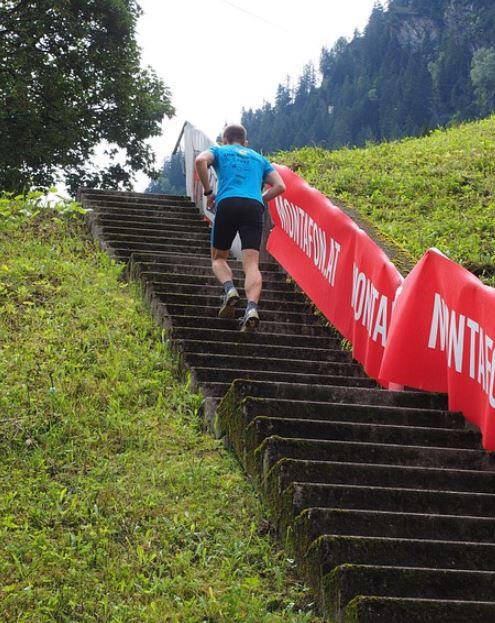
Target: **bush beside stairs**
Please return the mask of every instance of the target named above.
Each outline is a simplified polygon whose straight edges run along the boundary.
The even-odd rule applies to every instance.
[[[209,255],[209,228],[188,198],[82,189],[78,197],[87,210],[86,220],[94,238],[112,257],[126,263],[128,277],[139,281],[156,321],[165,328],[182,368],[187,369],[196,388],[204,394],[203,414],[212,432],[225,438],[266,501],[276,531],[313,592],[325,619],[337,623],[487,623],[495,620],[495,458],[482,450],[480,435],[467,427],[461,414],[448,412],[446,396],[411,391],[390,392],[380,389],[341,346],[341,337],[314,315],[307,299],[295,290],[277,263],[263,262],[264,289],[260,312],[262,323],[259,333],[239,333],[238,320],[218,319],[221,290],[211,273]],[[242,272],[240,262],[232,261],[236,284],[240,290]]]

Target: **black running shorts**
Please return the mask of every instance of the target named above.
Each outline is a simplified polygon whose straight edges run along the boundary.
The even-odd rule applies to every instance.
[[[256,200],[236,197],[229,197],[220,201],[217,206],[212,235],[212,245],[215,249],[222,250],[229,250],[237,233],[239,233],[243,250],[249,249],[259,250],[262,238],[264,205]]]

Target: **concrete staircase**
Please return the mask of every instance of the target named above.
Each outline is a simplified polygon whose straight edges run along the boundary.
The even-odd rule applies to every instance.
[[[495,474],[493,457],[482,452],[479,433],[466,428],[462,415],[447,412],[445,396],[409,391],[397,393],[381,390],[341,348],[339,335],[316,318],[303,295],[295,291],[276,263],[263,263],[264,291],[260,312],[263,321],[259,333],[239,333],[237,321],[217,319],[221,291],[209,269],[209,227],[201,220],[195,207],[184,198],[82,189],[79,200],[91,210],[86,220],[97,241],[113,257],[128,263],[128,276],[138,280],[155,318],[167,331],[181,367],[189,371],[194,386],[205,394],[204,415],[211,429],[231,446],[264,497],[281,540],[296,559],[302,576],[314,589],[317,602],[327,620],[342,623],[487,623],[495,621]],[[237,287],[241,287],[241,266],[232,261]]]

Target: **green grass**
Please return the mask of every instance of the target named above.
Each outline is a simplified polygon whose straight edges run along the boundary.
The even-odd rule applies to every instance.
[[[370,146],[364,149],[344,149],[332,152],[317,148],[305,148],[295,151],[276,154],[276,161],[292,166],[311,184],[324,193],[355,209],[383,233],[408,251],[417,261],[426,249],[435,246],[454,260],[481,273],[485,267],[487,280],[495,285],[495,279],[488,274],[495,268],[495,116],[480,122],[467,124],[447,130],[437,131],[426,137]]]
[[[307,623],[316,621],[307,591],[293,579],[293,565],[273,543],[261,505],[233,457],[200,430],[196,412],[200,398],[175,377],[173,361],[161,334],[142,304],[138,290],[119,279],[122,268],[94,249],[79,219],[46,210],[21,216],[22,200],[0,200],[0,411],[0,621],[5,622],[126,622],[248,623],[273,622]]]

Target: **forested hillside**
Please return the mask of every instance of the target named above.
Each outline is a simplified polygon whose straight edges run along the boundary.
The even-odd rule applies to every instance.
[[[346,145],[363,145],[369,141],[379,141],[423,134],[430,129],[456,122],[483,117],[495,109],[495,3],[491,0],[391,0],[386,8],[377,2],[363,34],[356,32],[351,41],[340,39],[331,50],[322,50],[319,73],[309,62],[294,88],[288,80],[278,86],[274,104],[266,102],[259,110],[243,110],[242,123],[247,127],[251,146],[266,152],[312,144],[335,148]]]
[[[387,237],[400,244],[417,261],[427,249],[434,246],[478,275],[488,283],[495,286],[495,201],[494,197],[495,177],[495,116],[485,120],[466,124],[447,130],[437,130],[431,136],[375,145],[362,149],[344,149],[333,151],[307,147],[296,151],[278,154],[276,160],[294,168],[310,183],[326,194],[341,200],[348,206],[353,207]]]

